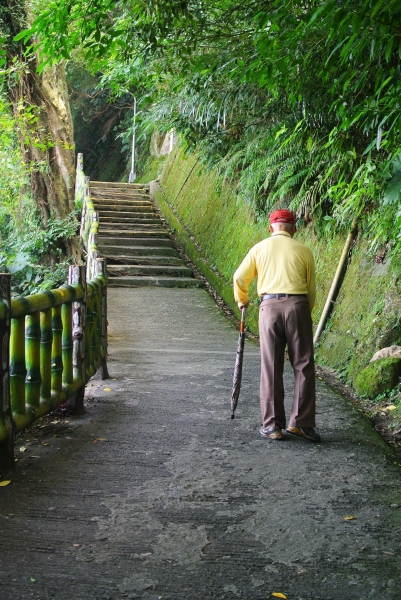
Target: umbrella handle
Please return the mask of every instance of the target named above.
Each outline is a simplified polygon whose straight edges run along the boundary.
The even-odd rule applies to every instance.
[[[245,329],[245,320],[247,309],[247,307],[243,307],[241,310],[241,314],[240,329],[240,333],[244,333]]]

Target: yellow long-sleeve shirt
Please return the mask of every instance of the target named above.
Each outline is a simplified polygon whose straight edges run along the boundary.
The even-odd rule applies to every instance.
[[[249,285],[253,278],[258,277],[257,286],[258,295],[279,293],[294,294],[306,294],[311,311],[315,303],[316,292],[315,283],[315,268],[313,256],[309,248],[291,237],[289,233],[282,231],[272,233],[272,236],[263,240],[251,248],[243,261],[234,274],[234,294],[236,302],[247,303],[249,299],[248,292]]]

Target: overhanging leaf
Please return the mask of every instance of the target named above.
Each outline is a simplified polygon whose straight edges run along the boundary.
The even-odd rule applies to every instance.
[[[398,201],[400,195],[401,189],[401,153],[395,159],[393,164],[393,168],[392,175],[387,185],[383,198],[383,204],[387,205],[394,204]]]

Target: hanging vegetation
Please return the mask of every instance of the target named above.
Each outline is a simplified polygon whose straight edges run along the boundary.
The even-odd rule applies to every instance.
[[[339,227],[358,215],[375,248],[386,241],[394,253],[401,250],[400,172],[401,138],[400,18],[401,5],[380,0],[313,0],[307,3],[283,3],[279,0],[211,1],[207,0],[157,1],[94,0],[89,5],[81,0],[68,0],[61,4],[53,2],[17,40],[37,35],[44,58],[50,64],[59,57],[69,58],[78,46],[95,67],[102,69],[109,84],[116,81],[123,90],[142,85],[152,100],[147,123],[168,129],[174,127],[180,132],[189,148],[197,148],[208,164],[219,167],[222,177],[234,182],[242,199],[254,206],[256,214],[284,205],[296,210],[299,217],[310,219],[312,214],[323,229],[328,216]]]

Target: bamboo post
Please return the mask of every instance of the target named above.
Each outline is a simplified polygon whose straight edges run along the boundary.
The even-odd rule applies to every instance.
[[[62,374],[63,370],[62,355],[62,329],[61,310],[61,306],[52,307],[52,330],[53,334],[52,351],[52,369],[51,384],[52,392],[57,395],[62,392]]]
[[[52,323],[52,309],[50,308],[40,313],[41,340],[40,341],[40,360],[41,382],[41,392],[40,390],[41,403],[51,406],[51,384],[52,344],[53,340]]]
[[[85,365],[86,309],[87,298],[86,277],[86,268],[84,264],[83,266],[70,266],[68,282],[70,285],[79,284],[83,286],[84,292],[84,296],[81,301],[72,303],[72,328],[73,352],[72,357],[74,381],[81,381],[82,385],[78,391],[70,397],[67,403],[69,408],[74,412],[79,413],[84,412],[84,399],[86,378]]]
[[[75,186],[75,202],[83,200],[83,175],[84,177],[83,170],[83,154],[78,152],[77,157],[76,171]]]
[[[84,176],[83,194],[82,203],[82,212],[81,221],[80,236],[82,241],[86,242],[87,227],[88,225],[87,220],[88,222],[88,209],[86,199],[90,194],[90,176]]]
[[[101,267],[102,273],[106,279],[106,283],[102,290],[102,344],[105,362],[105,369],[108,377],[106,359],[108,352],[108,316],[107,318],[108,310],[108,305],[107,298],[108,288],[107,265],[107,258],[100,259],[101,263]]]
[[[98,372],[99,378],[103,380],[110,377],[108,372],[107,363],[107,348],[108,344],[107,337],[107,324],[108,326],[107,317],[107,258],[101,258],[96,261],[96,271],[95,275],[103,275],[106,280],[106,285],[102,288],[100,301],[101,305],[101,329],[100,336],[101,340],[100,347],[101,365]]]
[[[77,171],[83,171],[83,153],[77,153]]]
[[[97,304],[98,296],[98,291],[92,297],[91,295],[90,304],[91,308],[90,313],[91,314],[90,319],[91,334],[90,339],[90,357],[91,355],[90,368],[97,364],[98,356],[98,349],[97,345],[98,335],[97,327],[98,319],[98,302]]]
[[[62,378],[62,382],[68,385],[73,383],[73,349],[72,326],[72,303],[67,303],[62,305],[61,310],[62,332],[62,361],[63,367]]]
[[[12,414],[10,396],[10,368],[9,359],[10,337],[11,305],[11,274],[0,274],[0,298],[4,305],[5,309],[5,314],[0,329],[0,350],[1,354],[0,367],[0,426],[4,430],[5,442],[1,445],[0,458],[0,468],[7,470],[14,467],[14,444],[15,426]]]
[[[96,277],[97,275],[97,270],[96,263],[100,256],[100,253],[97,251],[92,251],[91,254],[91,266],[90,281]]]
[[[85,343],[85,382],[89,379],[88,374],[93,363],[92,348],[93,322],[93,296],[87,297],[86,312],[86,320]]]
[[[357,217],[355,217],[352,222],[351,227],[346,240],[330,290],[317,328],[315,334],[313,341],[315,345],[319,341],[320,337],[323,332],[336,300],[344,277],[344,270],[346,266],[346,262],[349,255],[350,249],[357,230]]]
[[[15,416],[20,415],[24,416],[26,414],[25,405],[25,380],[26,376],[25,355],[25,316],[11,319],[10,354],[10,390],[12,411]]]
[[[96,212],[92,212],[91,218],[90,229],[88,240],[87,253],[87,281],[91,281],[93,274],[93,266],[95,258],[97,258],[98,254],[97,249],[97,241],[99,225],[99,214]]]
[[[25,319],[25,344],[26,366],[26,380],[25,384],[26,404],[29,409],[35,414],[40,404],[41,379],[40,360],[41,331],[40,322],[40,313],[36,312],[31,315],[27,315]]]

